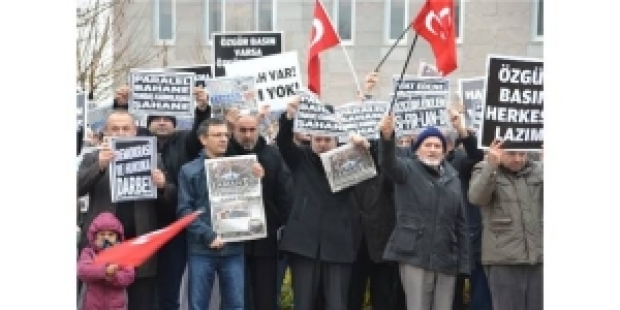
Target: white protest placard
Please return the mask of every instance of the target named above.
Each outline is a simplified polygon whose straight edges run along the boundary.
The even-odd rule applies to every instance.
[[[294,96],[302,84],[298,55],[297,51],[292,51],[280,54],[239,61],[225,65],[226,75],[230,77],[248,75],[254,75],[256,78],[256,84],[258,106],[269,105],[272,110],[284,110],[290,98]]]

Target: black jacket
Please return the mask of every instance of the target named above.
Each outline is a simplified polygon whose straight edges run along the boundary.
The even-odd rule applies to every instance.
[[[352,263],[357,256],[358,244],[354,237],[355,232],[360,229],[353,226],[359,224],[359,219],[352,202],[351,187],[336,193],[332,192],[319,157],[307,146],[297,146],[293,141],[293,121],[286,119],[284,112],[279,122],[280,127],[276,141],[283,158],[290,169],[294,179],[294,201],[291,213],[284,231],[279,250],[322,261],[338,263]]]
[[[472,258],[479,261],[481,258],[482,221],[479,207],[471,204],[468,198],[469,183],[471,179],[473,167],[485,157],[483,151],[477,148],[477,139],[475,134],[470,134],[468,137],[457,140],[456,146],[462,143],[464,149],[454,149],[446,155],[446,159],[458,172],[461,183],[462,194],[464,198],[464,202],[466,206],[467,224],[469,229]]]
[[[442,173],[434,172],[415,157],[396,157],[395,150],[395,139],[387,140],[381,139],[379,143],[379,161],[382,169],[395,183],[395,200],[397,217],[396,224],[385,251],[384,259],[396,261],[432,271],[453,275],[470,273],[469,238],[466,223],[466,211],[462,194],[460,181],[454,168],[443,161],[442,166]]]
[[[178,177],[181,167],[185,164],[191,161],[197,157],[202,149],[202,145],[199,140],[196,132],[201,122],[210,117],[210,105],[205,111],[195,110],[195,116],[192,130],[182,130],[174,132],[163,144],[158,143],[158,152],[161,156],[166,173],[166,180],[170,182],[175,188],[178,184]],[[158,220],[160,227],[167,226],[179,218],[176,216],[177,202],[177,196],[175,193],[171,202],[158,206]]]
[[[358,184],[352,189],[354,205],[359,213],[359,217],[361,221],[361,232],[356,235],[356,239],[361,239],[366,243],[369,257],[374,262],[378,263],[383,261],[383,254],[390,235],[394,227],[395,221],[394,188],[393,182],[382,172],[377,161],[378,145],[376,141],[372,141],[370,151],[373,157],[378,174],[376,177],[364,181]]]
[[[262,166],[265,172],[264,176],[261,180],[263,199],[267,224],[267,238],[245,242],[246,253],[254,256],[271,257],[277,256],[278,250],[277,230],[281,227],[285,225],[292,205],[293,193],[293,187],[291,175],[282,158],[277,148],[267,144],[264,138],[259,136],[258,141],[254,149],[249,151],[244,149],[233,137],[230,140],[227,154],[232,156],[252,154],[256,154],[258,161]]]

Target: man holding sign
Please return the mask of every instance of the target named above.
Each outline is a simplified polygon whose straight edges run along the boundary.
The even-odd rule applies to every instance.
[[[102,212],[112,212],[121,222],[125,230],[125,238],[130,239],[157,229],[156,200],[124,201],[126,202],[112,203],[112,197],[109,170],[110,163],[116,156],[115,150],[111,149],[108,142],[104,142],[101,149],[85,155],[77,174],[77,187],[78,197],[89,195],[89,207],[84,220],[83,227],[89,227],[94,218]],[[128,310],[150,310],[154,299],[153,293],[156,281],[157,268],[155,259],[151,259],[136,270],[136,281],[128,287]],[[136,137],[137,130],[134,117],[125,110],[114,110],[108,115],[104,129],[105,137]],[[158,200],[170,199],[170,186],[166,182],[165,173],[159,169],[153,169],[151,174],[153,183],[158,189]],[[82,230],[80,249],[86,245],[85,229]]]
[[[543,310],[543,218],[544,206],[543,193],[544,177],[542,163],[530,161],[526,152],[503,150],[503,142],[496,139],[492,142],[487,154],[486,160],[479,163],[474,167],[469,192],[469,199],[474,204],[480,206],[483,226],[482,237],[482,261],[488,280],[494,309],[535,310]]]

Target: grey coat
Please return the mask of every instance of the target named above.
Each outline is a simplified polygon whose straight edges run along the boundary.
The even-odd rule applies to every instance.
[[[474,168],[469,191],[469,198],[472,203],[480,206],[483,224],[482,241],[482,264],[488,265],[497,264],[535,264],[543,262],[543,169],[541,163],[528,162],[524,168],[518,173],[511,172],[502,167],[494,168],[484,161],[477,164]]]
[[[469,239],[466,221],[466,212],[459,179],[456,170],[449,164],[442,162],[440,172],[434,172],[414,157],[395,157],[395,138],[390,140],[381,139],[379,145],[379,161],[382,171],[392,179],[395,183],[396,224],[388,242],[384,255],[384,259],[407,264],[420,268],[450,275],[463,274],[469,274],[470,270]]]

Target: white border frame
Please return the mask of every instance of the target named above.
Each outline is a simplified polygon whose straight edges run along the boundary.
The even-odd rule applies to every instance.
[[[259,27],[260,21],[259,23],[260,13],[259,15],[260,10],[258,9],[261,0],[253,0],[254,6],[254,19],[255,17],[254,29],[255,31],[259,31]],[[275,31],[277,26],[277,1],[275,0],[270,0],[272,3],[272,9],[271,20],[272,30],[270,31]]]
[[[488,54],[486,59],[485,68],[486,76],[484,84],[483,93],[483,111],[486,111],[487,101],[486,95],[488,91],[488,76],[491,58],[499,58],[507,60],[526,61],[539,61],[544,63],[544,60],[541,58],[533,58],[521,57],[507,56],[499,54]],[[478,143],[478,149],[485,150],[489,149],[489,146],[482,146],[482,133],[484,132],[484,128],[485,118],[483,113],[483,118],[481,123],[479,136]],[[536,149],[508,149],[511,151],[534,152],[541,151]]]
[[[384,29],[383,34],[383,38],[384,44],[389,46],[393,45],[397,41],[394,39],[390,39],[390,30],[391,8],[391,1],[404,1],[405,7],[403,11],[405,24],[403,26],[403,31],[407,26],[407,22],[411,22],[410,17],[410,11],[409,0],[385,0],[384,3],[384,23],[383,27]],[[406,46],[408,43],[409,32],[408,30],[397,45],[398,46]]]
[[[354,46],[355,42],[356,20],[356,4],[357,0],[351,0],[351,39],[346,40],[342,38],[338,28],[339,22],[339,2],[342,0],[332,0],[332,13],[333,17],[332,20],[335,24],[334,27],[336,30],[343,46]]]
[[[531,29],[532,41],[535,42],[544,42],[544,32],[542,36],[538,35],[538,20],[539,8],[539,4],[542,0],[532,0],[533,7],[532,14],[532,19],[531,23],[532,27]],[[543,24],[544,22],[544,15],[543,17]]]
[[[211,2],[218,1],[221,3],[221,29],[218,33],[226,33],[225,27],[226,23],[225,21],[226,11],[226,0],[203,0],[204,5],[203,6],[204,10],[203,15],[203,28],[205,32],[203,38],[204,45],[213,46],[213,33],[209,36],[210,28],[210,12]]]
[[[152,0],[153,10],[153,35],[154,41],[156,46],[174,46],[176,41],[176,23],[177,17],[176,19],[177,12],[176,8],[177,0],[170,0],[172,8],[171,7],[172,15],[172,39],[168,40],[160,39],[159,35],[160,17],[159,10],[160,0]]]

